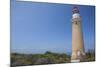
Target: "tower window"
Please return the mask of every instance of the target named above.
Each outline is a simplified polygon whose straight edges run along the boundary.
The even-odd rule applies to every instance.
[[[77,22],[74,23],[77,24]]]

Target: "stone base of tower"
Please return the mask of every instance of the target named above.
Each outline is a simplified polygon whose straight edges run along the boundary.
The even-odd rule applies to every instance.
[[[80,60],[78,59],[74,60],[71,60],[72,63],[80,62]]]
[[[86,56],[84,52],[78,54],[74,52],[73,51],[71,58],[71,62],[79,62],[86,61]]]
[[[82,62],[86,61],[86,58],[82,58],[80,59],[71,59],[70,63],[71,62],[76,63],[78,62]]]

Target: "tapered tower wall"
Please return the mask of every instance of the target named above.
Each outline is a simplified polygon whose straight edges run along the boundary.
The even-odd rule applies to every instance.
[[[82,30],[82,26],[81,21],[82,23],[81,18],[79,13],[79,9],[77,12],[77,9],[76,9],[72,17],[72,53],[71,60],[79,60],[79,61],[83,60],[85,56],[84,45],[83,37]]]

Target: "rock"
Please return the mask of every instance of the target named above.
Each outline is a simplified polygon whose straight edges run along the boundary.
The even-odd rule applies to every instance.
[[[35,64],[51,64],[54,63],[50,60],[46,58],[40,58],[36,60]]]

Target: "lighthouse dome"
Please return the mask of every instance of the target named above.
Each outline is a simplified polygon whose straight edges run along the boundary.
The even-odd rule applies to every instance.
[[[74,18],[80,18],[80,14],[78,13],[76,13],[71,16]]]

